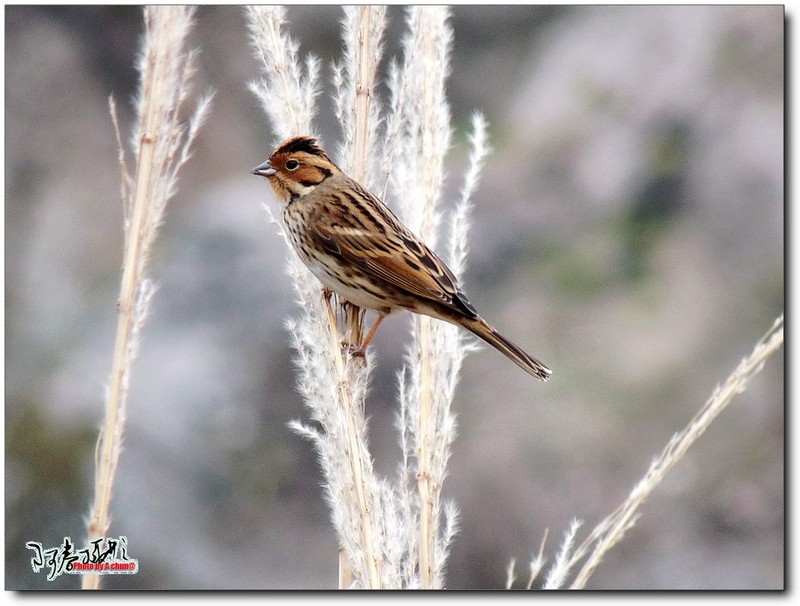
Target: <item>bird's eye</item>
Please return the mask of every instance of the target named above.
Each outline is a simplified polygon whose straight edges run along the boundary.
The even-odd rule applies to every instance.
[[[289,159],[285,164],[286,169],[290,171],[293,171],[298,169],[300,165],[299,161],[298,161],[294,159]]]

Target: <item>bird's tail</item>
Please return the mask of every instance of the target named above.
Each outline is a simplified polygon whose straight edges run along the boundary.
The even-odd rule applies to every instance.
[[[542,381],[548,380],[552,373],[548,367],[531,356],[501,334],[492,326],[480,317],[468,320],[462,319],[460,323],[466,328],[508,357],[524,370],[536,378]]]

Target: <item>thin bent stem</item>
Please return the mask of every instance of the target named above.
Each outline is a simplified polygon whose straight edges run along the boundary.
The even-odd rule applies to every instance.
[[[635,486],[625,501],[593,529],[589,535],[569,556],[565,557],[570,548],[562,549],[558,559],[548,577],[546,588],[560,588],[572,569],[592,550],[571,585],[570,589],[582,589],[601,562],[604,555],[623,538],[626,531],[633,527],[638,519],[638,510],[671,469],[731,402],[735,396],[745,391],[751,379],[759,373],[767,359],[783,345],[783,316],[779,316],[770,329],[759,341],[753,350],[712,394],[684,429],[673,435],[658,457],[653,461],[645,475]],[[570,544],[575,532],[571,528],[564,542]]]
[[[673,436],[657,459],[653,462],[642,480],[636,485],[626,501],[613,513],[595,531],[574,555],[572,561],[580,558],[590,543],[596,540],[596,544],[592,553],[577,576],[571,587],[575,589],[583,588],[607,551],[612,548],[635,523],[638,509],[663,479],[667,473],[681,458],[717,417],[730,403],[735,396],[745,391],[750,380],[761,371],[765,362],[783,343],[783,316],[780,316],[758,343],[751,354],[741,362],[721,387],[717,387],[686,428]]]

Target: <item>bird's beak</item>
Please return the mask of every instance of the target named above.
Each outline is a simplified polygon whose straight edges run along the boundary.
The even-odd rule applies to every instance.
[[[251,174],[267,177],[274,175],[278,171],[269,163],[269,159],[263,163],[255,167],[251,172]]]

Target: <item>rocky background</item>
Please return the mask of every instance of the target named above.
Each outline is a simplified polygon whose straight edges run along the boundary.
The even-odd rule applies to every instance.
[[[782,6],[474,7],[453,8],[454,47],[449,92],[456,132],[448,183],[457,192],[467,153],[465,126],[474,110],[486,113],[493,147],[476,197],[466,292],[487,319],[554,369],[553,380],[542,386],[488,347],[467,357],[455,405],[460,425],[444,494],[461,508],[461,530],[453,543],[447,578],[448,588],[502,588],[509,559],[516,558],[520,584],[547,528],[549,561],[573,516],[585,521],[580,538],[619,504],[672,434],[682,427],[784,309],[784,15]],[[291,350],[283,322],[294,313],[293,294],[284,271],[287,249],[262,207],[272,200],[263,181],[248,174],[276,141],[246,83],[258,75],[240,8],[201,7],[190,45],[201,49],[197,92],[213,87],[217,95],[158,240],[150,274],[159,285],[132,378],[127,435],[112,510],[112,535],[126,535],[140,574],[106,578],[108,588],[210,589],[333,588],[337,581],[337,551],[311,446],[287,429],[287,422],[305,414],[294,384]],[[81,543],[92,495],[93,455],[113,346],[122,249],[122,216],[116,146],[106,98],[113,92],[129,129],[141,17],[139,7],[6,7],[5,279],[6,588],[75,588],[79,581],[68,574],[51,583],[31,571],[26,540],[56,546],[66,535]],[[594,589],[776,589],[784,586],[784,368],[780,354],[712,427],[645,505],[639,523],[607,557],[589,584]],[[378,470],[392,475],[399,452],[394,424],[396,377],[408,335],[406,317],[387,320],[376,339],[377,368],[370,401],[371,439]],[[291,34],[328,64],[340,54],[338,7],[290,8]],[[404,24],[401,7],[392,7],[386,55],[395,57]],[[325,102],[318,129],[331,148],[339,133]]]

